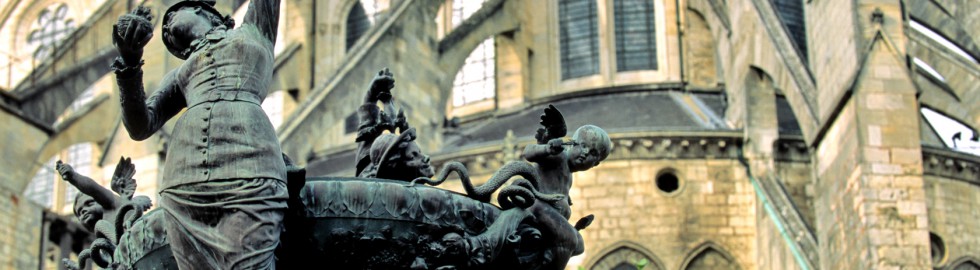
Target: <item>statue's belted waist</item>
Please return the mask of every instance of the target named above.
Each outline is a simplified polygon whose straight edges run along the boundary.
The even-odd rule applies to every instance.
[[[190,108],[205,102],[212,102],[224,100],[225,101],[242,101],[252,103],[261,106],[262,98],[257,94],[242,90],[234,89],[236,90],[211,90],[201,95],[191,95],[187,98],[188,108]]]

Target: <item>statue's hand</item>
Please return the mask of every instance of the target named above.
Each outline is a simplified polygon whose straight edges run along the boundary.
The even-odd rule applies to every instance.
[[[403,110],[399,110],[399,111],[394,121],[395,123],[395,127],[401,132],[403,132],[409,129],[409,125],[406,117]]]
[[[395,81],[393,75],[388,68],[382,69],[384,70],[379,71],[372,81],[369,95],[377,100],[384,102],[390,102],[392,97],[390,90],[393,89]]]
[[[72,167],[70,165],[63,163],[60,159],[56,164],[56,169],[63,180],[71,182],[74,180],[72,176],[74,171]]]
[[[137,65],[143,53],[143,48],[153,36],[153,31],[152,16],[149,8],[141,6],[131,12],[120,16],[113,28],[113,42],[119,53],[127,65]]]
[[[549,148],[547,149],[549,150],[549,154],[554,155],[561,153],[564,149],[564,143],[562,139],[558,138],[549,141],[548,144]]]

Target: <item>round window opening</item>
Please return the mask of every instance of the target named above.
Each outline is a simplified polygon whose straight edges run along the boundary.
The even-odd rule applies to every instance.
[[[930,250],[932,262],[934,266],[938,266],[942,264],[946,257],[946,248],[943,239],[935,233],[930,232],[930,246],[931,246]]]
[[[676,192],[680,187],[680,182],[678,178],[674,172],[670,171],[666,171],[659,174],[656,179],[656,184],[659,189],[664,192],[670,194]]]

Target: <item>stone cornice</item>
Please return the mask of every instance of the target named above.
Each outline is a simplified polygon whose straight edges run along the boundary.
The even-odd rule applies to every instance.
[[[614,146],[607,160],[674,159],[737,159],[737,150],[742,144],[742,133],[738,131],[693,131],[679,132],[675,131],[663,132],[647,131],[649,132],[627,132],[610,134]],[[483,144],[477,147],[460,149],[459,151],[449,151],[433,155],[432,160],[437,167],[449,161],[456,161],[464,163],[472,175],[489,174],[507,162],[519,157],[522,149],[534,141],[525,138],[509,145],[505,143]]]
[[[947,149],[936,148],[924,146],[922,148],[923,174],[959,180],[975,185],[980,186],[980,157],[964,153],[960,153]]]
[[[808,146],[802,136],[793,136],[781,135],[773,144],[773,157],[776,162],[799,162],[808,163],[811,161],[811,157]]]

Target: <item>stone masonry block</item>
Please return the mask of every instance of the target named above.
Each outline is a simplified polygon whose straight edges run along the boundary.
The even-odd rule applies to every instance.
[[[899,176],[895,177],[893,182],[893,186],[897,187],[912,188],[919,188],[923,187],[924,183],[923,179],[919,176],[911,175],[906,175],[904,176]]]
[[[903,201],[899,201],[897,205],[898,207],[898,211],[899,215],[926,215],[926,203],[922,201],[911,201],[905,200]]]
[[[875,163],[871,165],[871,172],[875,174],[890,175],[895,175],[900,174],[904,171],[901,166],[893,164],[881,163]]]
[[[881,130],[880,126],[874,125],[872,125],[867,127],[868,136],[867,140],[869,141],[867,143],[872,146],[878,146],[882,145],[882,139]]]
[[[906,199],[907,195],[907,191],[905,189],[888,188],[882,189],[878,191],[878,199],[882,201],[896,201]]]
[[[916,148],[891,148],[891,159],[893,163],[898,164],[917,164],[921,162],[921,150]]]
[[[895,230],[885,229],[869,229],[868,232],[868,236],[870,240],[872,245],[893,245],[897,243],[897,238],[898,236]]]
[[[930,241],[929,235],[929,231],[925,229],[908,229],[902,231],[900,243],[904,245],[919,246],[929,245]]]
[[[866,100],[866,104],[869,109],[878,110],[894,110],[903,109],[906,105],[903,99],[903,95],[898,94],[884,93],[873,93],[867,95]]]
[[[878,148],[874,147],[864,147],[863,157],[866,162],[879,163],[885,163],[890,162],[890,151],[887,149]]]

